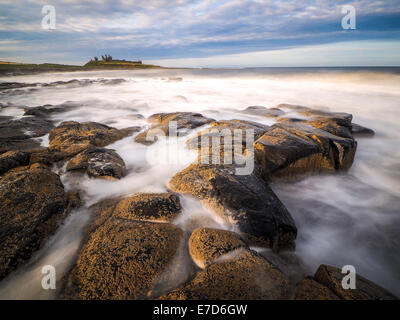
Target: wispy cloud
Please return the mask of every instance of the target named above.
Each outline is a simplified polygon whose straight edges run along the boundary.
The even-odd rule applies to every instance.
[[[51,3],[56,8],[57,18],[57,30],[42,30],[41,25],[42,16],[41,11],[42,6],[49,4],[47,0],[29,0],[13,1],[5,0],[0,3],[0,39],[19,42],[0,49],[0,57],[24,56],[33,60],[54,59],[60,62],[82,63],[92,56],[106,52],[126,58],[159,59],[205,58],[211,56],[247,53],[340,42],[350,41],[385,39],[393,41],[400,39],[400,2],[396,0],[381,1],[363,0],[350,1],[312,0],[180,0],[116,0],[112,1],[98,0],[58,0]],[[357,31],[346,31],[341,29],[341,7],[345,4],[354,5],[357,11]],[[25,48],[30,48],[28,57]]]

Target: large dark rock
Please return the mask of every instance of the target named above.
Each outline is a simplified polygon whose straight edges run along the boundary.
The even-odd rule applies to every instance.
[[[116,218],[110,218],[90,234],[79,255],[77,263],[67,278],[67,282],[62,291],[62,297],[66,298],[83,299],[134,299],[147,298],[149,293],[157,284],[159,277],[171,262],[175,255],[182,239],[183,232],[178,228],[170,224],[162,223],[141,222]]]
[[[90,147],[89,149],[85,150],[78,154],[69,161],[66,168],[67,171],[75,171],[83,172],[87,174],[91,177],[98,177],[114,179],[119,179],[123,177],[126,173],[126,168],[125,164],[123,160],[115,151],[110,149]]]
[[[169,123],[172,121],[176,122],[177,126],[178,133],[182,135],[186,134],[189,130],[211,123],[215,120],[210,118],[205,117],[198,113],[186,112],[177,112],[173,113],[160,113],[154,114],[147,118],[147,121],[152,124],[149,129],[141,133],[135,137],[135,142],[147,145],[150,145],[157,141],[157,137],[155,137],[154,141],[148,139],[148,135],[157,135],[158,133],[162,133],[166,136],[170,135],[169,134]]]
[[[174,176],[169,183],[171,190],[196,197],[206,206],[210,208],[246,235],[251,243],[270,246],[277,250],[292,243],[296,237],[297,231],[295,224],[290,214],[271,189],[259,178],[253,173],[249,175],[236,175],[233,167],[214,166],[193,164]]]
[[[12,120],[0,123],[0,139],[15,140],[21,140],[31,138],[39,137],[45,135],[50,132],[51,129],[55,126],[49,121],[34,117],[24,117],[17,120]]]
[[[28,165],[29,161],[29,154],[25,152],[19,151],[10,151],[0,155],[0,175],[1,175],[13,168],[20,166],[23,166]]]
[[[227,257],[225,261],[213,263],[204,270],[198,273],[194,279],[181,288],[161,297],[161,299],[170,300],[265,300],[288,299],[288,281],[282,272],[268,261],[253,251],[247,250],[241,250],[231,257]]]
[[[237,233],[230,231],[217,229],[203,228],[199,228],[193,231],[189,239],[189,252],[192,259],[196,264],[199,267],[203,269],[212,263],[220,257],[230,252],[243,247],[248,247]]]
[[[4,278],[6,275],[15,269],[23,262],[30,258],[33,252],[40,248],[44,240],[56,230],[58,223],[62,218],[66,204],[66,198],[63,186],[58,175],[54,173],[46,168],[39,165],[33,165],[29,167],[20,167],[7,172],[0,180],[0,279]]]
[[[311,125],[301,122],[286,122],[273,125],[271,129],[255,142],[254,146],[257,163],[261,166],[264,178],[268,180],[272,178],[277,178],[294,179],[315,173],[332,172],[339,170],[346,170],[350,168],[353,162],[357,146],[357,142],[352,138],[345,138],[335,135]]]
[[[95,122],[85,122],[81,123],[72,121],[63,122],[57,127],[51,130],[49,136],[49,150],[61,152],[68,155],[74,155],[90,147],[103,147],[127,136],[140,129],[136,127],[120,130]]]
[[[237,120],[222,120],[211,123],[209,128],[202,131],[195,137],[186,142],[188,148],[193,149],[197,149],[199,154],[199,163],[209,163],[229,165],[230,164],[235,164],[236,158],[240,159],[243,155],[250,156],[253,148],[253,142],[248,145],[247,140],[249,136],[247,131],[250,130],[249,134],[250,134],[254,141],[259,138],[270,129],[270,127],[253,121]],[[218,141],[220,145],[213,145],[214,140]],[[229,163],[225,159],[225,155],[229,156]],[[234,145],[240,146],[237,151],[234,146]],[[240,133],[240,135],[236,136],[236,132]],[[249,159],[254,162],[254,158]]]

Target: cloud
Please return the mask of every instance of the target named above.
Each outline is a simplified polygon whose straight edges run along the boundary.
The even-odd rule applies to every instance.
[[[48,4],[47,0],[31,0],[7,1],[0,3],[0,38],[21,41],[16,47],[8,47],[1,51],[9,56],[20,54],[24,46],[31,48],[33,60],[37,51],[45,49],[44,55],[59,57],[59,53],[65,52],[64,62],[83,62],[93,55],[103,54],[105,49],[114,56],[122,55],[126,58],[154,59],[192,57],[198,58],[220,54],[234,54],[247,52],[283,49],[294,46],[317,45],[332,42],[400,38],[400,2],[396,0],[381,1],[363,0],[348,1],[312,0],[194,0],[117,0],[113,1],[97,0],[56,0],[51,3],[56,8],[57,18],[57,29],[49,31],[41,28],[41,6]],[[344,3],[354,5],[357,10],[358,30],[351,32],[344,32],[341,28],[341,7]]]

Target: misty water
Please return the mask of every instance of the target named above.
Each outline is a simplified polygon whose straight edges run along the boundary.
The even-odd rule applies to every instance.
[[[106,85],[100,81],[83,84],[73,83],[31,87],[0,92],[0,103],[10,105],[0,110],[0,114],[20,118],[25,108],[48,104],[57,105],[64,103],[73,104],[78,107],[51,117],[57,124],[66,120],[99,122],[118,128],[148,125],[145,120],[147,116],[159,112],[193,111],[218,120],[229,119],[246,119],[270,125],[274,123],[274,119],[248,115],[238,112],[249,106],[273,107],[282,103],[296,104],[336,112],[347,112],[353,114],[353,122],[374,129],[377,134],[372,138],[358,138],[358,148],[353,166],[348,172],[333,175],[315,176],[293,183],[274,182],[271,186],[292,214],[298,227],[298,237],[296,241],[296,254],[306,266],[311,275],[321,263],[330,264],[340,268],[345,265],[353,265],[358,273],[399,295],[400,291],[400,176],[400,71],[396,69],[301,69],[185,70],[181,69],[134,71],[108,71],[61,73],[6,77],[1,77],[0,81],[32,83],[47,83],[77,79],[122,79],[126,81]],[[55,167],[67,190],[77,188],[85,190],[83,196],[86,207],[105,198],[141,192],[164,192],[171,177],[184,168],[195,159],[196,153],[185,148],[186,137],[178,140],[179,156],[175,161],[153,161],[147,157],[149,148],[156,154],[168,147],[160,141],[149,147],[134,142],[131,136],[106,147],[116,150],[126,163],[128,174],[120,180],[114,181],[72,176]],[[56,266],[57,279],[61,279],[76,259],[85,225],[91,213],[84,207],[72,213],[48,242],[29,262],[0,283],[0,298],[32,298],[36,299],[55,298],[54,293],[41,289],[41,266],[48,264]],[[182,197],[183,211],[174,223],[189,231],[199,220],[203,226],[231,229],[224,222],[194,199]],[[39,138],[43,146],[48,145],[48,135]],[[194,135],[203,128],[199,128],[188,135]]]

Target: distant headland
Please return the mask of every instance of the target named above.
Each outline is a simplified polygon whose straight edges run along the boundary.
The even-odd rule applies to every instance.
[[[144,64],[141,60],[133,61],[113,59],[111,55],[106,54],[100,58],[95,57],[85,64],[83,66],[47,63],[39,64],[30,64],[14,62],[8,62],[0,61],[0,75],[19,75],[49,72],[57,72],[80,71],[86,71],[104,69],[102,70],[119,69],[124,69],[128,70],[133,69],[146,69],[161,68],[163,67],[148,64]]]

